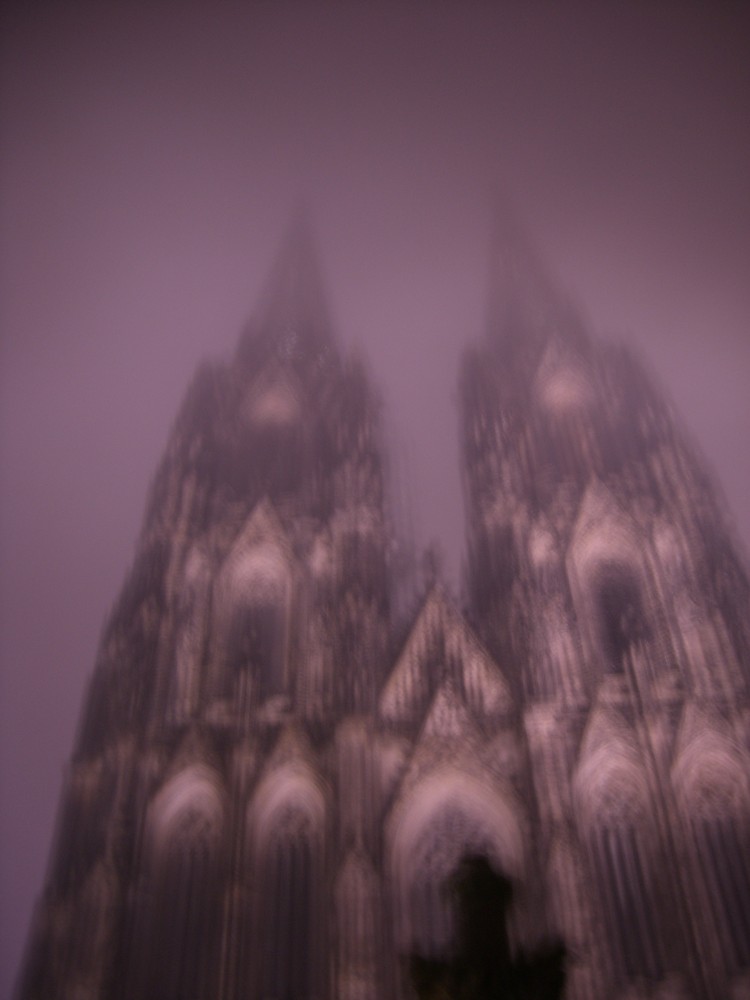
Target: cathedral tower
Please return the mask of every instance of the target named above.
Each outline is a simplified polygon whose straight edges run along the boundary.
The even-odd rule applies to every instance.
[[[522,705],[524,734],[533,777],[536,865],[559,929],[573,955],[568,993],[576,997],[750,996],[750,770],[748,716],[748,581],[736,558],[712,486],[665,404],[627,350],[593,343],[572,303],[561,293],[511,219],[496,232],[492,302],[485,341],[466,356],[462,377],[464,472],[468,508],[470,613]]]
[[[468,542],[466,597],[458,602],[433,572],[413,609],[394,601],[391,532],[376,398],[361,365],[337,346],[308,226],[295,224],[231,363],[202,366],[188,391],[154,482],[133,567],[104,632],[65,786],[51,868],[35,919],[19,992],[20,1000],[414,1000],[404,956],[439,957],[451,948],[455,919],[442,888],[465,853],[483,854],[517,886],[507,925],[512,947],[529,949],[545,935],[562,935],[570,957],[566,995],[569,1000],[746,1000],[750,997],[750,663],[749,588],[710,483],[667,406],[627,351],[598,344],[511,220],[496,232],[488,330],[464,358],[460,391]]]
[[[189,997],[326,997],[334,994],[329,956],[339,933],[334,921],[324,920],[343,855],[351,849],[364,859],[372,848],[374,821],[361,797],[341,808],[337,788],[357,789],[356,771],[364,766],[360,731],[347,731],[346,721],[372,713],[389,643],[388,531],[377,403],[361,364],[343,355],[335,341],[308,226],[300,219],[289,235],[257,312],[243,335],[232,364],[201,367],[188,392],[152,489],[134,565],[104,633],[64,794],[52,870],[39,912],[21,993],[28,997],[184,998]]]

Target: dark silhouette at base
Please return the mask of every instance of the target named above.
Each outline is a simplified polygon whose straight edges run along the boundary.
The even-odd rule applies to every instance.
[[[446,885],[453,898],[456,930],[455,953],[448,959],[434,959],[412,954],[408,960],[409,975],[419,1000],[560,1000],[564,991],[566,950],[562,942],[552,942],[529,954],[521,951],[511,956],[507,928],[507,914],[513,898],[513,886],[506,877],[495,871],[484,856],[466,856]]]

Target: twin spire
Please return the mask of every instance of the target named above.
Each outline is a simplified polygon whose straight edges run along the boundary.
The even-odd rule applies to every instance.
[[[332,321],[315,238],[308,210],[303,206],[293,216],[262,294],[253,326],[253,338],[271,347],[281,360],[329,356],[336,348]],[[488,334],[493,339],[509,335],[535,336],[580,323],[570,299],[558,284],[507,202],[496,205],[491,236],[488,306]]]

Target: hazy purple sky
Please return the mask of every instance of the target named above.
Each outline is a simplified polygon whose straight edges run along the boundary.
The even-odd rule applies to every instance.
[[[493,199],[509,191],[547,257],[587,309],[595,331],[637,342],[723,484],[746,547],[750,538],[750,323],[750,75],[744,6],[515,4],[326,5],[270,3],[145,5],[130,4],[39,5],[7,10],[2,28],[0,461],[2,470],[0,522],[0,864],[0,995],[7,994],[42,878],[62,776],[101,625],[131,558],[147,488],[184,389],[200,357],[228,353],[252,308],[294,207],[304,195],[312,209],[341,340],[364,351],[385,397],[390,434],[400,442],[396,467],[423,537],[441,536],[455,580],[462,524],[456,438],[455,383],[459,352],[482,328],[488,276],[487,252]]]

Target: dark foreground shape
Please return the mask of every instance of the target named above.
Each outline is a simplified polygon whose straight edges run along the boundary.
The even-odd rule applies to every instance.
[[[529,954],[521,952],[511,957],[507,931],[507,913],[513,897],[512,885],[506,877],[494,870],[486,858],[479,856],[466,856],[446,886],[453,896],[456,920],[456,954],[450,959],[431,959],[414,954],[409,957],[409,971],[415,991],[420,1000],[555,1000],[562,997],[564,988],[566,951],[562,942],[552,942]]]

